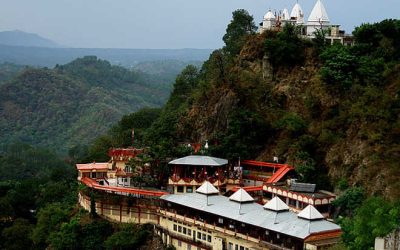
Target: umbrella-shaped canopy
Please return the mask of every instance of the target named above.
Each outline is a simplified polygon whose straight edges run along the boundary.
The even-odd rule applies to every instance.
[[[169,163],[169,164],[178,165],[185,165],[204,166],[222,166],[227,164],[229,162],[225,159],[217,158],[208,156],[194,155],[190,155],[192,156],[187,156],[182,158],[176,159],[170,162]]]

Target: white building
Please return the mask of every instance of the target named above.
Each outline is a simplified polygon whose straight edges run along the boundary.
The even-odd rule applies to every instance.
[[[313,36],[314,32],[318,29],[327,29],[331,28],[329,18],[325,8],[321,0],[317,0],[317,1],[308,19],[306,26],[307,35],[309,36]]]
[[[284,26],[289,23],[301,27],[300,31],[301,35],[307,38],[311,39],[315,37],[314,33],[318,30],[326,30],[330,32],[326,36],[327,41],[331,43],[338,42],[344,44],[352,44],[352,40],[350,36],[346,36],[344,32],[339,29],[340,25],[332,25],[322,0],[317,0],[306,22],[305,19],[305,14],[300,4],[296,2],[291,11],[289,17],[289,12],[286,8],[282,11],[275,12],[275,15],[270,9],[264,16],[263,21],[260,25],[259,29],[259,33],[263,33],[267,30],[280,30]]]

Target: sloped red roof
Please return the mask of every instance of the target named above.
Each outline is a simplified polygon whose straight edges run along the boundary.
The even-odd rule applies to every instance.
[[[135,157],[139,154],[143,153],[144,150],[143,149],[129,148],[113,148],[108,151],[108,155],[111,157]]]
[[[127,175],[127,173],[123,170],[118,168],[115,175],[117,176],[126,177]]]
[[[169,194],[168,193],[164,191],[154,190],[149,190],[133,188],[118,187],[112,186],[107,186],[98,184],[95,180],[85,177],[81,179],[82,183],[87,186],[94,189],[106,191],[111,192],[123,193],[132,194],[146,195],[147,196],[160,197],[164,195]]]
[[[305,239],[305,242],[310,242],[314,241],[325,240],[334,238],[338,238],[341,236],[342,232],[341,230],[332,230],[334,231],[329,231],[317,233],[314,233],[309,236]]]
[[[80,164],[76,164],[76,168],[80,171],[85,170],[107,170],[108,168],[108,163],[100,163],[92,162],[94,163]]]

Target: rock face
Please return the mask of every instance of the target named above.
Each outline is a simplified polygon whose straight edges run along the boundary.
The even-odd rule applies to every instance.
[[[275,156],[284,161],[295,166],[313,165],[317,174],[313,177],[322,188],[333,189],[339,181],[345,180],[350,185],[362,185],[370,194],[379,193],[391,198],[400,197],[398,176],[395,157],[400,155],[397,139],[400,135],[398,127],[399,111],[392,108],[398,106],[398,95],[400,87],[396,66],[381,79],[382,85],[362,85],[356,79],[350,88],[344,91],[325,83],[321,78],[321,69],[323,65],[313,47],[305,48],[304,63],[290,67],[273,68],[264,54],[264,42],[268,33],[249,38],[239,55],[230,62],[220,65],[218,73],[209,68],[204,70],[203,88],[195,90],[191,102],[187,107],[186,112],[177,125],[181,137],[197,142],[209,140],[211,150],[220,157],[230,157],[224,154],[224,148],[238,153],[234,155],[268,161]],[[212,55],[206,65],[223,60]]]

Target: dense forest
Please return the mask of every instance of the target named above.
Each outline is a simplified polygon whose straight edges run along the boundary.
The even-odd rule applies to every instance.
[[[28,68],[21,70],[12,78],[0,85],[0,134],[3,139],[0,145],[6,145],[13,142],[20,141],[33,145],[49,148],[57,152],[66,154],[68,149],[76,145],[85,145],[99,135],[105,132],[111,125],[115,123],[124,115],[145,107],[159,107],[165,103],[170,91],[169,79],[129,70],[118,66],[113,66],[106,61],[100,60],[95,57],[84,57],[62,66],[57,65],[54,69],[38,68]],[[2,70],[4,77],[7,77],[6,71]]]
[[[163,170],[167,159],[188,154],[187,142],[209,143],[207,154],[235,161],[239,158],[269,161],[276,155],[280,161],[295,166],[301,181],[316,183],[320,189],[335,191],[339,196],[334,205],[336,209],[335,219],[343,228],[343,244],[335,249],[370,249],[376,236],[383,236],[400,226],[400,203],[398,158],[400,153],[400,20],[386,20],[373,24],[363,24],[354,30],[354,45],[327,44],[324,31],[317,32],[314,41],[299,38],[297,27],[286,25],[281,32],[270,31],[258,34],[252,17],[244,10],[236,10],[223,38],[226,46],[213,52],[201,67],[187,66],[176,78],[171,95],[163,108],[156,108],[162,101],[161,89],[130,75],[136,74],[94,58],[84,58],[53,69],[27,69],[10,82],[0,86],[1,116],[27,115],[15,103],[18,98],[17,93],[6,102],[2,92],[20,88],[32,88],[29,93],[57,94],[57,99],[62,98],[65,90],[78,99],[92,102],[98,97],[98,104],[108,107],[101,117],[112,114],[123,107],[111,105],[117,97],[125,100],[127,105],[138,109],[140,105],[130,102],[136,98],[124,96],[126,91],[144,90],[140,97],[155,95],[159,97],[159,102],[145,104],[149,107],[121,117],[113,117],[108,124],[115,123],[107,132],[96,130],[98,137],[85,147],[89,139],[85,133],[68,133],[76,136],[78,141],[70,140],[68,161],[72,163],[109,160],[105,152],[112,146],[131,146],[131,128],[135,128],[135,147],[149,147],[149,156],[158,162]],[[60,160],[51,152],[21,144],[15,144],[4,148],[0,156],[0,174],[1,247],[8,249],[50,248],[57,249],[130,249],[150,242],[152,232],[145,227],[113,225],[81,210],[76,205],[77,186],[74,167]],[[95,116],[100,112],[89,109],[81,113],[80,103],[66,98],[67,110],[85,120],[81,123],[92,131],[102,120]],[[44,105],[54,108],[50,117],[60,121],[57,113],[60,103],[48,103],[34,100],[23,105]],[[18,129],[31,128],[35,124],[46,124],[49,114],[35,114],[34,120]],[[63,120],[64,130],[80,131],[67,120]],[[61,82],[62,90],[46,89],[51,82]],[[54,145],[65,144],[69,137],[57,137]],[[91,95],[83,95],[79,87],[93,90]],[[111,89],[105,97],[103,88]],[[136,79],[133,83],[125,79]]]

